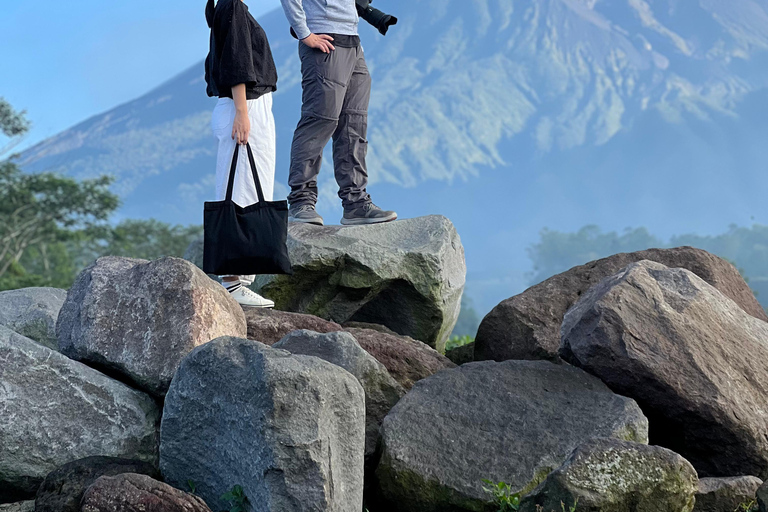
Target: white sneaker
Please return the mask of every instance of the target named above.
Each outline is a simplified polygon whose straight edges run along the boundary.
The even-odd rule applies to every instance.
[[[270,300],[263,297],[244,286],[240,286],[234,291],[230,292],[231,296],[242,306],[262,308],[273,308],[275,304]]]

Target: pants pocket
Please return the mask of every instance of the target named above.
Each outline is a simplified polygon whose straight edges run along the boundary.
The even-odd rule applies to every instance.
[[[318,74],[314,79],[306,82],[303,88],[303,104],[302,113],[321,118],[333,120],[338,120],[343,104],[346,88],[343,84]]]

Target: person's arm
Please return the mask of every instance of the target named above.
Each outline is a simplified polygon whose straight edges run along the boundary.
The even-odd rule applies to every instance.
[[[235,106],[236,113],[233,125],[232,138],[240,144],[244,144],[248,141],[250,129],[250,120],[248,115],[248,111],[246,95],[246,85],[243,83],[232,87],[232,95]]]
[[[326,53],[336,49],[331,43],[333,37],[323,34],[319,35],[311,33],[306,22],[306,17],[301,0],[280,0],[287,18],[297,37],[304,44],[312,48],[318,49]]]

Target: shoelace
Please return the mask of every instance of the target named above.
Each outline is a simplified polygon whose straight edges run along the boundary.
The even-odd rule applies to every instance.
[[[296,211],[297,214],[300,213],[312,211],[316,211],[315,210],[314,206],[310,205],[302,205],[304,206],[300,206]]]
[[[372,210],[379,210],[380,208],[374,204],[372,203],[367,203],[363,208],[366,213],[368,213]]]
[[[249,289],[245,287],[242,288],[242,293],[250,298],[255,298],[261,300],[265,300],[261,296]]]

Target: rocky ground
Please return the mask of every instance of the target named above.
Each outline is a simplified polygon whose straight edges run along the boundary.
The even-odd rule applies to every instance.
[[[697,249],[681,248],[618,255],[574,268],[503,302],[484,319],[475,343],[446,358],[443,343],[455,323],[464,282],[463,247],[451,223],[442,217],[429,217],[361,229],[291,227],[289,244],[295,275],[262,278],[257,287],[277,300],[279,310],[242,310],[220,286],[189,261],[171,258],[152,261],[105,257],[84,270],[71,290],[31,289],[0,293],[0,512],[195,512],[200,511],[457,512],[461,511],[718,512],[766,510],[768,499],[768,405],[768,318],[731,264]],[[192,244],[188,260],[199,260],[199,248]]]

